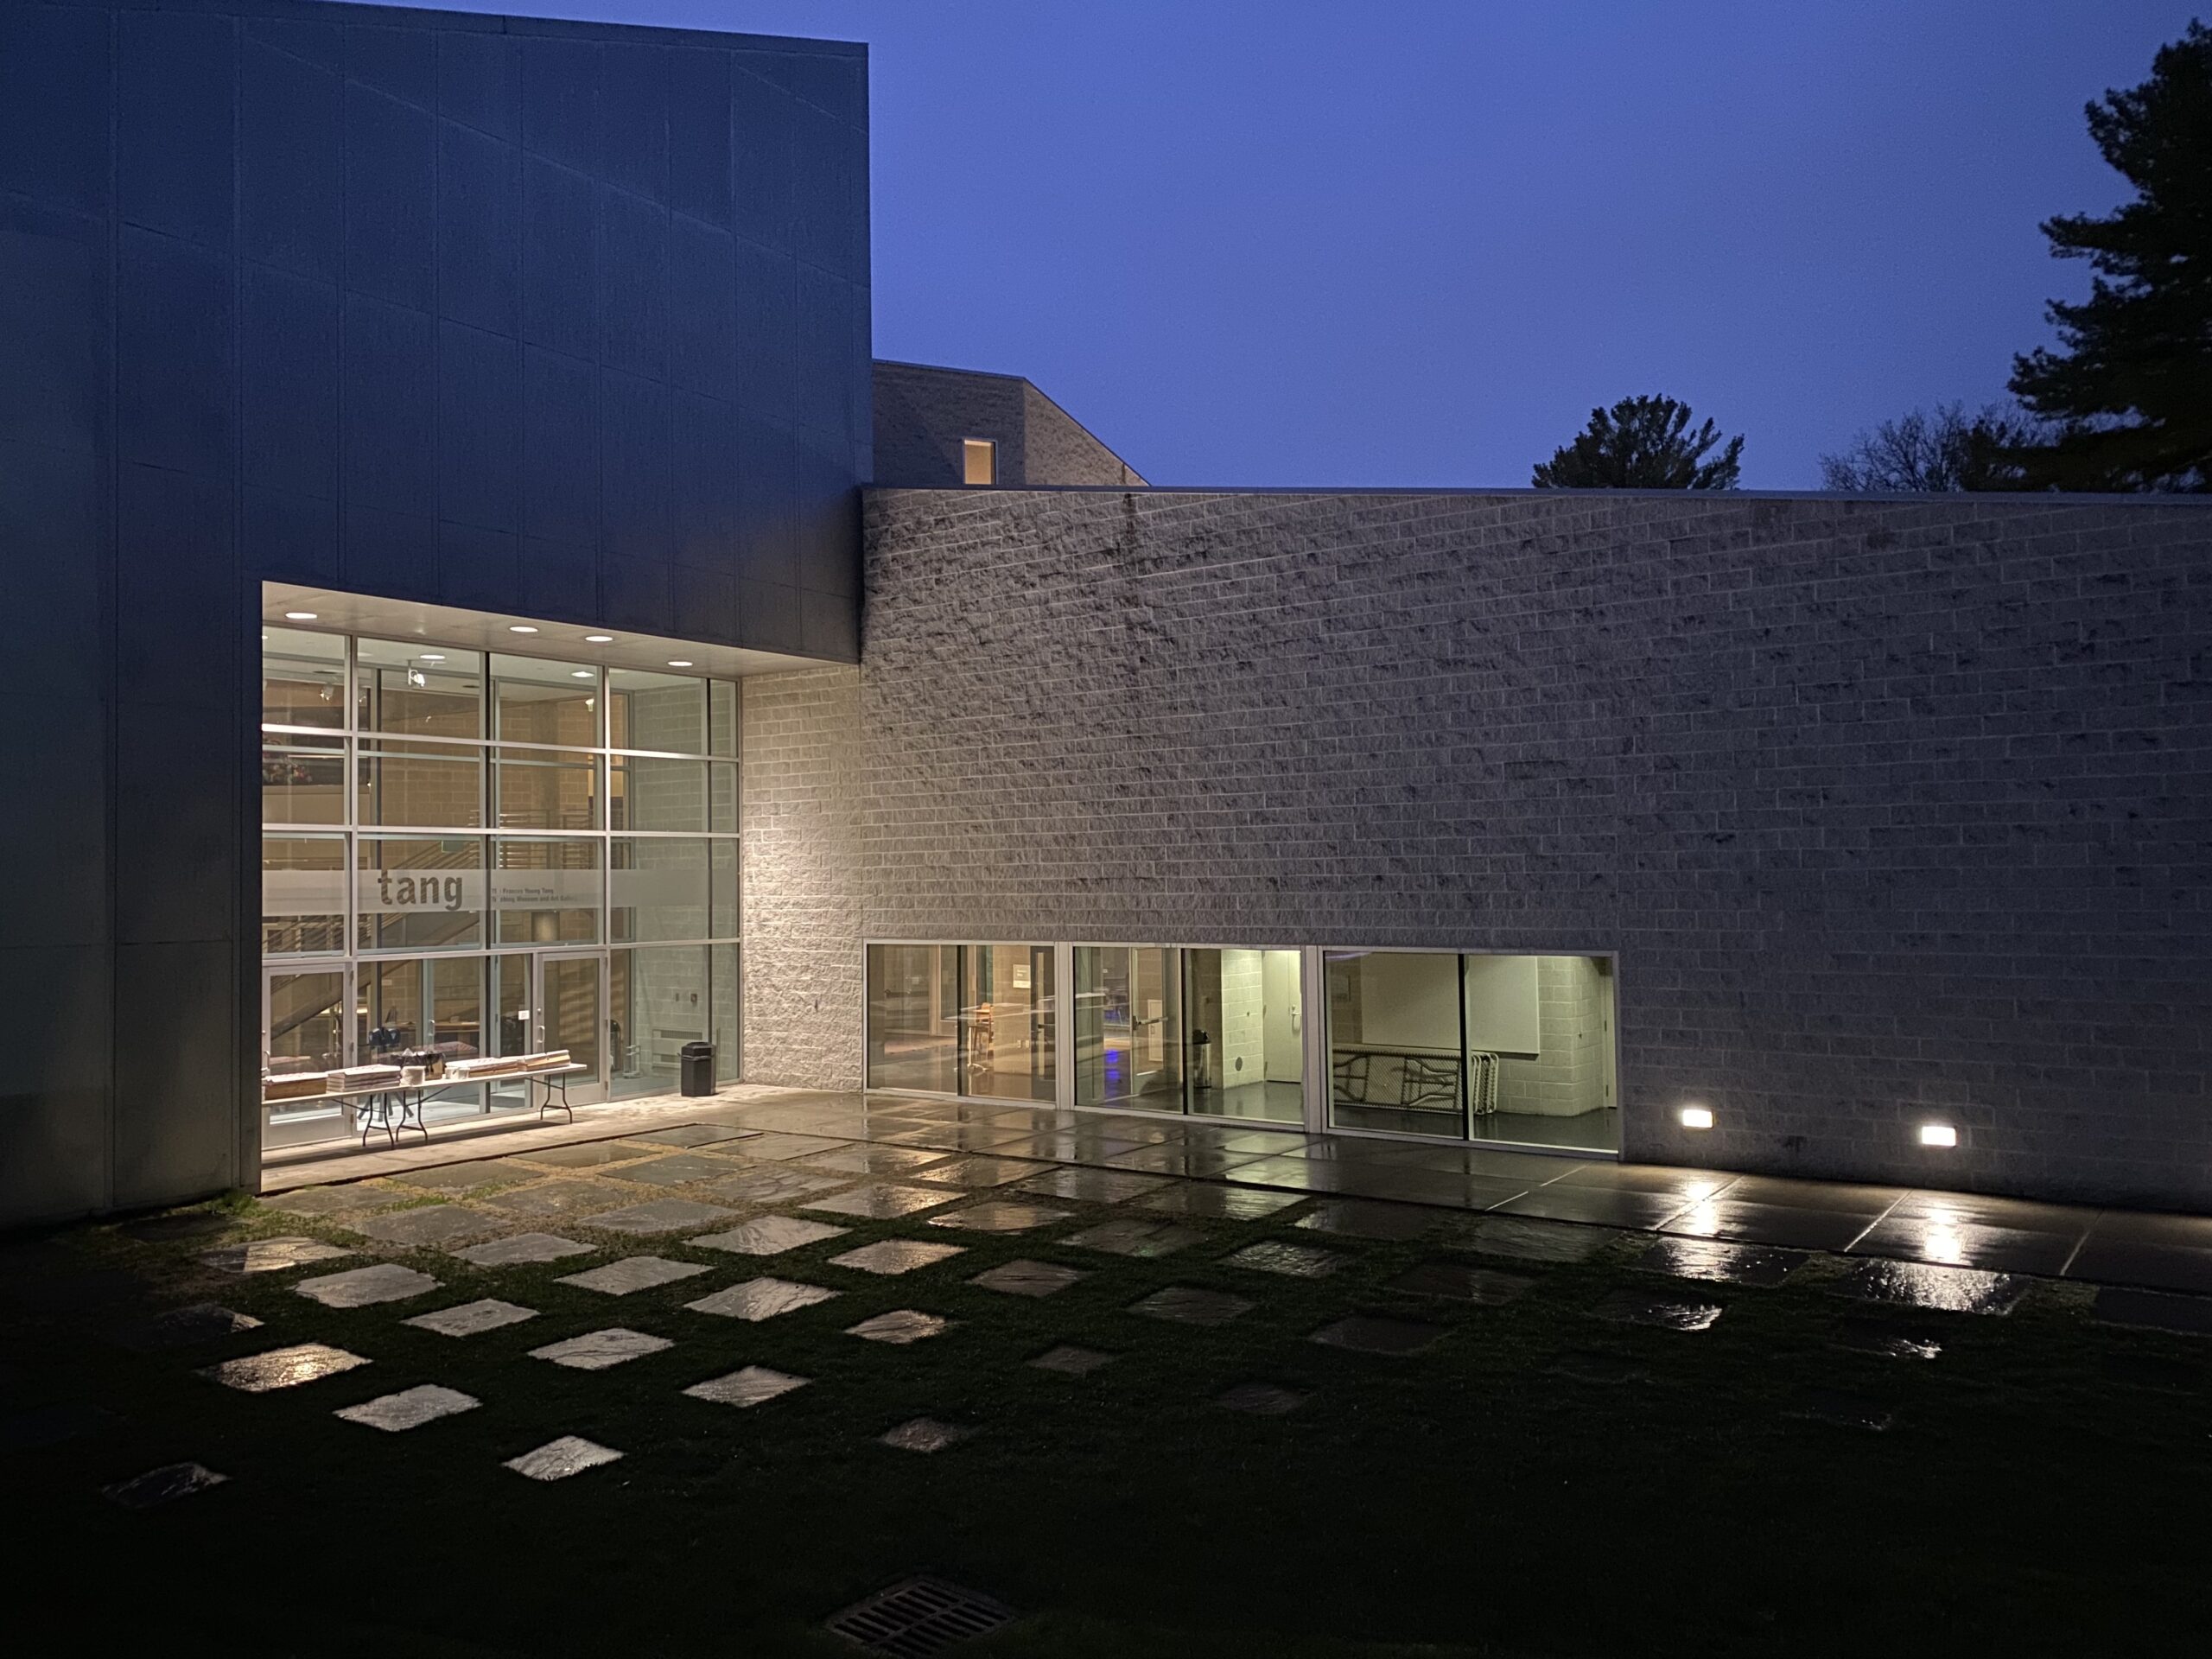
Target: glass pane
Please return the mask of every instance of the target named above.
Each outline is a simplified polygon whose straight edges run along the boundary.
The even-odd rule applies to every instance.
[[[1055,1036],[1052,947],[1025,944],[984,944],[963,949],[963,1094],[1050,1102],[1054,1098]]]
[[[734,766],[717,765],[710,766],[709,785],[710,829],[719,833],[735,833],[739,829],[738,768]]]
[[[342,729],[346,723],[345,638],[270,626],[262,630],[262,722],[268,724]]]
[[[957,1090],[957,947],[934,945],[869,945],[868,951],[868,1087],[952,1093]]]
[[[741,963],[739,946],[730,944],[710,946],[710,1039],[715,1045],[717,1080],[734,1081],[739,1077],[741,1057]]]
[[[359,842],[357,902],[359,947],[364,950],[450,949],[481,944],[485,890],[484,842],[477,837],[423,838],[365,836]]]
[[[311,750],[264,746],[262,751],[262,820],[266,824],[299,823],[334,825],[346,823],[346,763],[342,750]]]
[[[735,760],[740,754],[738,722],[740,689],[736,682],[709,682],[710,753],[718,757]]]
[[[590,747],[599,745],[599,671],[590,665],[499,654],[489,658],[493,696],[493,736],[510,741]]]
[[[1076,1098],[1079,1105],[1119,1104],[1143,1109],[1182,1110],[1182,1039],[1177,952],[1157,948],[1077,947],[1075,951]]]
[[[1618,1148],[1618,1116],[1613,1077],[1613,984],[1609,961],[1587,957],[1468,955],[1465,960],[1469,1091],[1473,1138],[1612,1152]]]
[[[344,837],[267,837],[263,840],[262,883],[263,947],[264,956],[342,952],[345,949],[346,843]]]
[[[712,938],[733,939],[741,936],[739,844],[734,842],[718,841],[711,843],[711,903],[709,924]]]
[[[584,1066],[595,1075],[601,1062],[601,959],[597,957],[545,957],[541,962],[545,1029],[539,1034],[540,1052],[566,1048],[572,1062]]]
[[[499,749],[494,756],[497,823],[499,828],[533,830],[588,830],[601,827],[597,756],[583,752]]]
[[[1303,1050],[1299,953],[1295,950],[1195,950],[1185,952],[1188,1013],[1189,1110],[1195,1113],[1294,1124],[1303,1119]]]
[[[609,897],[611,939],[643,941],[702,939],[709,931],[709,842],[702,840],[617,840],[612,843]]]
[[[611,828],[619,830],[702,833],[709,828],[707,804],[708,765],[702,761],[617,754],[610,758]]]
[[[680,1049],[686,1041],[709,1040],[709,957],[705,946],[613,950],[610,954],[610,1004],[608,1029],[613,1070],[611,1093],[615,1098],[675,1091],[680,1082]]]
[[[487,1052],[505,1057],[535,1052],[531,957],[521,955],[504,955],[493,957],[491,977],[493,1019],[487,1034],[494,1046]]]
[[[413,958],[364,963],[356,969],[362,1002],[362,1027],[356,1040],[361,1064],[392,1063],[401,1050],[427,1046],[425,963]]]
[[[495,840],[490,893],[496,915],[496,937],[499,943],[596,943],[600,937],[600,915],[603,898],[600,840],[575,838],[540,840]]]
[[[268,1068],[273,1077],[330,1070],[343,1065],[344,975],[334,969],[271,974],[269,979],[269,1029],[265,1035]]]
[[[482,736],[481,709],[482,658],[477,652],[419,645],[363,639],[356,641],[358,723],[363,731],[473,740]]]
[[[483,763],[478,750],[383,743],[364,746],[359,755],[359,823],[365,825],[477,828],[482,823]]]
[[[1459,1137],[1464,1135],[1459,961],[1456,955],[1397,952],[1330,952],[1324,960],[1328,1001],[1332,1122],[1335,1127]]]
[[[698,755],[708,753],[706,680],[695,677],[618,668],[608,672],[611,729],[610,747]]]

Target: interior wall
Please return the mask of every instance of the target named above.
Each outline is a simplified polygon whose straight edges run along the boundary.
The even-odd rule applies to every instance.
[[[1499,1111],[1549,1116],[1577,1116],[1605,1106],[1606,984],[1595,961],[1586,957],[1546,956],[1529,959],[1535,987],[1540,1047],[1533,1056],[1511,1055],[1501,1059],[1498,1093]]]
[[[1265,1077],[1270,1082],[1297,1083],[1302,1080],[1304,1014],[1300,993],[1300,957],[1296,951],[1270,951],[1263,953],[1262,977],[1265,1007]]]

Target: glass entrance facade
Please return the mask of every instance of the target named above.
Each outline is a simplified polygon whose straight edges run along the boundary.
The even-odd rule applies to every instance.
[[[739,963],[737,685],[694,676],[271,626],[262,631],[263,1065],[271,1078],[368,1064],[429,1049],[448,1061],[568,1051],[577,1102],[672,1090],[684,1041],[713,1040],[725,1076],[735,1072]],[[346,1109],[308,1096],[270,1105],[266,1139],[270,1145],[346,1134]],[[518,1081],[488,1079],[439,1089],[424,1109],[429,1120],[523,1105]]]

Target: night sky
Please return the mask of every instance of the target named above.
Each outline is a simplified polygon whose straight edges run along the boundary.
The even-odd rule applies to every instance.
[[[2193,13],[2188,0],[1456,0],[1433,4],[1370,0],[533,0],[524,6],[448,0],[462,9],[861,40],[871,45],[875,349],[882,356],[1027,374],[1158,484],[1525,486],[1531,464],[1573,435],[1592,404],[1649,391],[1682,397],[1746,437],[1745,487],[1815,488],[1820,453],[1916,404],[2000,397],[2012,353],[2044,341],[2044,302],[2086,291],[2086,268],[2050,259],[2037,223],[2055,212],[2108,210],[2124,194],[2085,136],[2081,105],[2109,86],[2134,85]]]

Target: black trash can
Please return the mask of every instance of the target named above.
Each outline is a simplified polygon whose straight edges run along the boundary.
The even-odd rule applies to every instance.
[[[715,1089],[713,1046],[709,1042],[702,1040],[685,1043],[681,1049],[681,1093],[687,1096],[712,1096]]]

